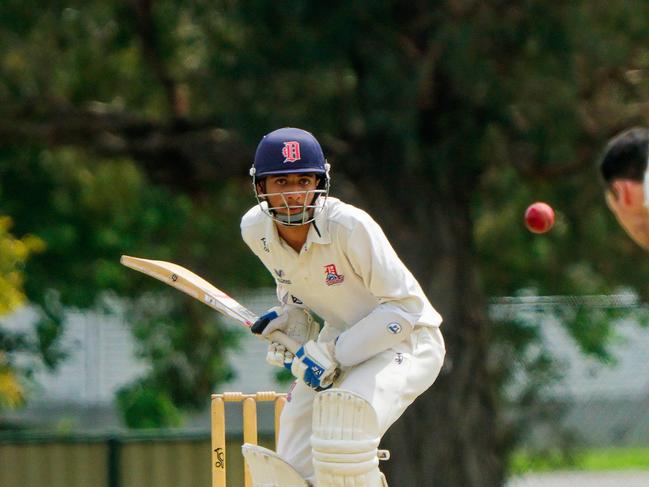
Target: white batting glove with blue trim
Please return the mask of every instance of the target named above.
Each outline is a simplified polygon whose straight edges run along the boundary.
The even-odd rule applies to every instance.
[[[334,356],[334,342],[318,343],[312,340],[305,343],[296,353],[291,366],[291,372],[297,379],[301,380],[307,385],[317,391],[325,390],[331,387],[339,374],[338,364]]]
[[[291,352],[287,350],[285,346],[279,343],[275,342],[271,342],[268,346],[266,358],[267,363],[273,366],[282,367],[286,368],[290,370],[292,362],[293,362],[294,356]]]
[[[319,324],[316,322],[308,311],[302,308],[294,307],[285,307],[277,306],[272,308],[262,315],[259,319],[270,318],[270,320],[261,333],[262,336],[266,336],[274,331],[279,330],[300,343],[316,339],[320,330]],[[291,369],[291,365],[294,358],[293,354],[287,350],[285,346],[275,342],[271,342],[268,347],[266,361],[271,365]]]

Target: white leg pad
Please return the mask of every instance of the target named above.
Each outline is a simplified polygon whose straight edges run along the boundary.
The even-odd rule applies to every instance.
[[[309,485],[294,468],[282,459],[274,452],[258,445],[244,444],[242,447],[242,452],[251,475],[253,487],[308,487]]]
[[[318,393],[314,402],[312,435],[311,440],[315,473],[318,487],[382,487],[386,485],[383,475],[379,472],[377,450],[380,439],[377,415],[372,406],[362,397],[352,392],[340,389],[331,389]]]

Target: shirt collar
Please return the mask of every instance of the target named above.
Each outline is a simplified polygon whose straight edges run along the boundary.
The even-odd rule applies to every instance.
[[[310,227],[307,237],[307,244],[314,243],[323,244],[327,244],[331,243],[329,229],[328,212],[329,208],[327,204],[327,199],[318,202],[321,209],[316,216]]]
[[[318,213],[314,221],[309,224],[310,226],[306,241],[305,243],[307,246],[313,243],[323,244],[327,244],[331,243],[328,221],[328,206],[326,200],[317,202],[322,208]],[[276,222],[271,218],[266,218],[265,234],[269,241],[279,241],[280,237],[276,227]]]

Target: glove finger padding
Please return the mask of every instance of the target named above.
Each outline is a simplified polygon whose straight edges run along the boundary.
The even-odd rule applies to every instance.
[[[266,360],[270,365],[290,369],[294,356],[291,352],[287,350],[285,346],[280,344],[276,342],[271,342],[268,346]]]
[[[339,373],[338,364],[334,357],[334,342],[318,343],[312,340],[307,342],[297,351],[291,367],[291,372],[296,378],[301,380],[310,387],[318,391],[330,388],[333,384]]]

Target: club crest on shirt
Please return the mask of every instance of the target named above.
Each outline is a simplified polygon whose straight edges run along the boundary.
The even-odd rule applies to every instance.
[[[275,274],[276,274],[276,281],[285,284],[292,284],[291,280],[285,278],[285,274],[283,270],[279,269],[273,269]]]
[[[325,270],[325,283],[329,286],[341,283],[344,281],[344,275],[338,274],[335,264],[329,264],[324,266]]]
[[[295,141],[285,141],[282,150],[282,154],[285,158],[283,162],[285,163],[290,162],[294,162],[300,160],[301,157],[300,152],[300,146],[299,142]]]

